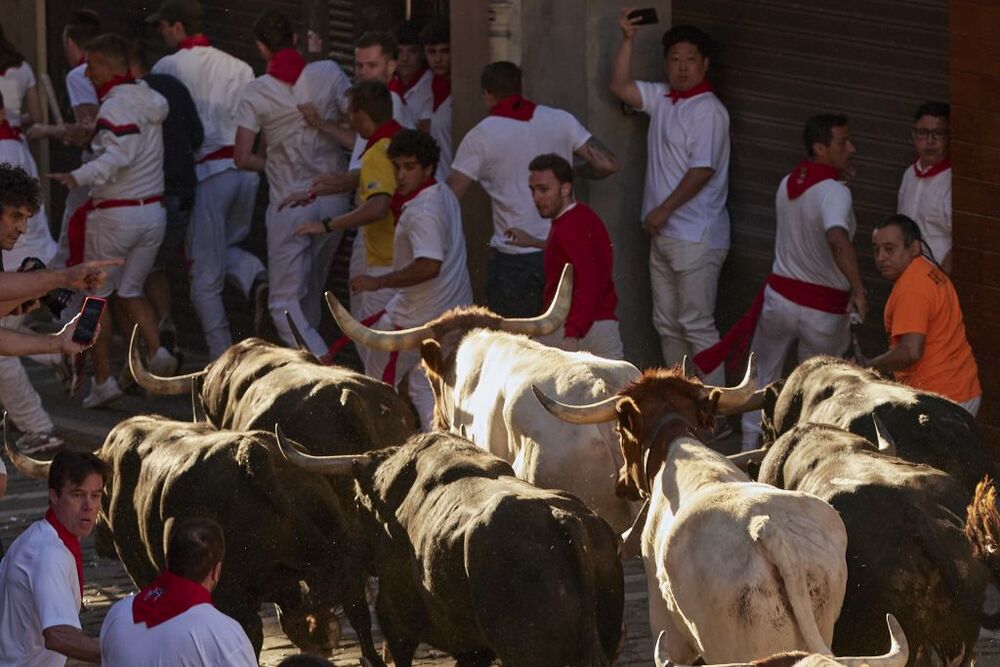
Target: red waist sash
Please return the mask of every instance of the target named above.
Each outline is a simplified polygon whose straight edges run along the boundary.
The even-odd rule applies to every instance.
[[[196,161],[196,164],[201,164],[210,161],[224,159],[232,159],[234,156],[234,146],[225,146],[208,154]]]
[[[159,194],[141,199],[108,199],[96,203],[90,198],[74,212],[69,220],[67,232],[69,251],[69,256],[67,260],[67,267],[81,263],[83,259],[85,242],[86,222],[89,212],[93,210],[146,205],[163,201],[163,194]]]

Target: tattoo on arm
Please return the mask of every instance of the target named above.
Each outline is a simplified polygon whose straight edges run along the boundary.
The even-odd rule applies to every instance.
[[[618,162],[613,152],[609,149],[596,137],[591,136],[586,143],[574,153],[584,161],[574,164],[574,175],[581,178],[590,179],[601,179],[617,172],[619,168]]]

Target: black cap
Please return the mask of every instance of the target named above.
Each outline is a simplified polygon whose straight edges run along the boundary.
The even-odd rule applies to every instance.
[[[171,24],[178,22],[187,25],[195,23],[200,24],[203,17],[203,9],[201,3],[197,0],[164,0],[161,4],[158,11],[146,17],[145,22],[149,24],[158,23],[161,19],[165,19]]]

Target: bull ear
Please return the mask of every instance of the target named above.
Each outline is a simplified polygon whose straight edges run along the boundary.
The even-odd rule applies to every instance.
[[[425,339],[420,346],[420,353],[424,365],[429,372],[435,375],[440,376],[443,364],[440,344],[435,339]]]
[[[717,410],[719,401],[723,394],[721,390],[714,388],[706,396],[699,400],[697,408],[698,412],[697,416],[699,426],[703,428],[710,428],[714,426],[714,420]]]
[[[618,415],[619,425],[638,440],[641,432],[643,422],[641,412],[637,405],[632,398],[626,396],[621,398],[617,403],[616,407],[616,411]]]

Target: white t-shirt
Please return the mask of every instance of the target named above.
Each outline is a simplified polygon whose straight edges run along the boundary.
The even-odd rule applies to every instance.
[[[66,79],[66,86],[71,108],[82,105],[89,104],[97,106],[99,103],[96,90],[91,82],[85,75],[86,63],[83,63],[70,70],[67,74]]]
[[[930,247],[937,262],[942,262],[952,247],[952,172],[951,167],[931,177],[918,178],[912,165],[903,174],[898,196],[897,212],[912,218],[918,225],[924,239]]]
[[[673,103],[667,96],[669,89],[665,83],[636,81],[642,100],[642,111],[650,116],[647,144],[647,165],[641,214],[643,219],[675,190],[689,169],[703,167],[714,168],[714,174],[698,194],[674,212],[660,231],[662,235],[689,242],[707,241],[711,249],[728,249],[730,241],[730,223],[727,208],[730,149],[729,118],[727,110],[712,92],[704,93]]]
[[[419,120],[430,119],[433,108],[433,95],[431,86],[433,75],[432,71],[428,67],[423,73],[416,83],[404,93],[403,98],[406,105],[414,119]]]
[[[0,78],[0,91],[3,95],[4,106],[9,124],[14,127],[20,127],[21,121],[21,115],[24,105],[24,98],[29,88],[36,85],[36,79],[31,67],[26,60],[20,66],[8,69]],[[42,119],[35,119],[37,123]]]
[[[209,604],[197,604],[178,616],[150,628],[144,623],[134,623],[132,614],[133,594],[115,603],[108,612],[100,632],[100,642],[103,664],[110,667],[220,667],[241,666],[256,667],[258,663],[252,646],[242,627],[234,620]]]
[[[437,180],[444,182],[450,173],[454,154],[452,144],[452,98],[450,94],[432,113],[430,117],[430,134],[436,141],[440,148],[440,157],[435,176]]]
[[[851,192],[847,186],[830,178],[814,185],[794,200],[789,200],[786,175],[778,187],[775,204],[777,219],[776,230],[775,259],[772,271],[779,275],[814,284],[845,290],[851,289],[849,281],[836,265],[826,237],[826,232],[837,227],[845,229],[852,240],[856,229]]]
[[[79,617],[81,599],[75,559],[59,538],[54,527],[44,519],[34,523],[15,540],[0,562],[0,665],[16,665],[20,667],[60,667],[66,663],[66,656],[45,649],[42,632],[46,629],[62,625],[81,628]]]
[[[452,308],[473,303],[471,287],[466,261],[466,250],[459,203],[451,189],[445,183],[437,183],[421,192],[404,206],[395,230],[393,246],[393,271],[399,271],[419,257],[442,261],[439,274],[430,280],[414,285],[398,288],[385,308],[394,326],[405,328],[421,325]]]
[[[411,112],[403,102],[402,98],[394,91],[390,91],[393,103],[393,119],[406,129],[416,129],[416,122]],[[365,150],[367,145],[367,141],[358,133],[349,164],[349,171],[360,171],[361,165],[361,157]]]
[[[152,68],[152,72],[168,74],[178,79],[188,88],[204,129],[204,141],[195,155],[195,169],[197,178],[201,181],[215,174],[235,167],[232,159],[228,158],[200,161],[206,156],[234,144],[237,125],[235,118],[236,104],[240,98],[244,86],[254,79],[252,68],[245,62],[211,46],[198,46],[188,49],[181,49],[160,59]]]
[[[527,122],[498,116],[488,115],[467,133],[458,147],[452,168],[479,182],[490,196],[492,203],[494,232],[489,245],[506,253],[515,254],[538,252],[537,249],[519,247],[511,244],[505,233],[509,228],[518,227],[537,238],[547,238],[551,222],[540,217],[533,202],[528,184],[529,176],[528,166],[532,159],[541,154],[556,153],[572,164],[574,152],[588,141],[592,135],[571,113],[538,104],[531,119]]]
[[[342,172],[345,166],[343,152],[336,143],[307,125],[297,105],[308,103],[313,104],[323,119],[336,119],[347,113],[345,93],[350,84],[338,65],[328,60],[307,64],[293,87],[267,74],[248,83],[244,88],[236,109],[236,124],[255,133],[262,130],[267,144],[266,172],[270,189],[270,200],[276,204],[293,192],[309,189],[317,175],[325,173]]]
[[[15,271],[26,257],[36,257],[48,265],[58,249],[49,229],[43,202],[38,213],[28,220],[26,231],[18,240],[13,249],[2,253],[4,268],[9,271]],[[28,148],[22,140],[6,139],[0,141],[0,162],[22,167],[34,178],[38,178],[37,166]]]

